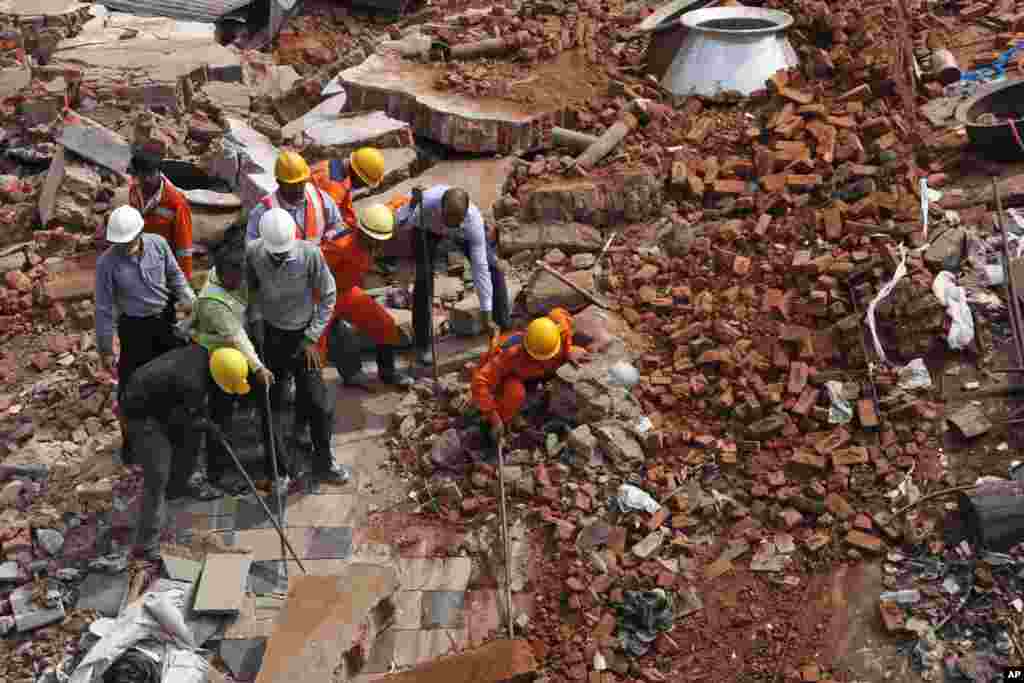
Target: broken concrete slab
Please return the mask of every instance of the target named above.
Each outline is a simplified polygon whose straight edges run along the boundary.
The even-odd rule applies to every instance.
[[[432,629],[436,628],[451,629],[463,628],[465,624],[465,591],[423,591],[422,596],[422,626],[426,629]]]
[[[112,575],[102,573],[90,572],[79,588],[79,597],[75,607],[79,609],[89,609],[94,610],[107,617],[116,617],[121,609],[128,591],[131,577],[127,571]]]
[[[421,186],[425,188],[440,184],[463,187],[472,200],[483,214],[486,220],[493,219],[492,206],[502,194],[504,186],[513,168],[514,161],[509,158],[498,158],[440,162],[423,173],[384,192],[353,202],[357,210],[372,203],[387,202],[399,196],[409,196],[413,186]]]
[[[459,651],[468,644],[468,635],[465,629],[436,629],[402,630],[388,629],[377,639],[366,663],[365,672],[369,674],[389,672],[395,668],[403,669],[424,664]]]
[[[193,583],[199,579],[202,571],[202,563],[185,558],[182,558],[165,555],[162,557],[165,571],[171,580],[182,581]]]
[[[546,252],[551,249],[558,249],[569,254],[584,252],[600,251],[603,246],[604,238],[601,232],[593,226],[575,222],[530,224],[514,219],[503,219],[500,223],[502,256],[509,256],[525,250],[542,250]]]
[[[285,607],[278,620],[277,628],[269,640],[257,683],[283,683],[301,680],[330,680],[339,667],[358,670],[362,666],[352,666],[353,660],[362,658],[363,642],[372,642],[380,625],[374,614],[398,588],[398,576],[393,568],[362,564],[349,565],[339,576],[299,576],[291,585]]]
[[[464,337],[471,337],[479,335],[483,332],[480,321],[480,303],[479,296],[474,293],[467,296],[453,306],[449,313],[449,320],[453,334]],[[508,282],[509,301],[514,301],[518,295],[521,287],[518,283]]]
[[[324,101],[300,117],[290,122],[281,128],[281,133],[284,138],[289,140],[310,128],[337,120],[341,115],[347,103],[347,95],[343,92]]]
[[[277,186],[273,171],[279,151],[267,136],[257,131],[243,121],[228,117],[226,121],[227,129],[223,138],[215,142],[204,158],[205,169],[209,174],[230,184],[241,200],[242,206],[249,209],[265,195],[276,190]]]
[[[561,307],[573,312],[579,311],[589,305],[590,301],[579,292],[548,273],[542,272],[530,281],[528,288],[521,293],[521,298],[531,316],[544,315],[554,307]],[[595,278],[592,270],[583,270],[564,274],[570,281],[587,291],[595,292]]]
[[[565,223],[578,222],[605,228],[622,223],[641,222],[660,211],[663,187],[662,181],[646,169],[635,169],[600,178],[569,179],[529,186],[520,189],[517,194],[520,205],[520,220],[534,223]]]
[[[98,102],[113,100],[152,108],[161,107],[173,114],[181,114],[186,110],[192,90],[191,80],[201,84],[207,80],[209,68],[224,70],[241,64],[238,53],[217,43],[214,38],[215,26],[167,19],[114,13],[89,20],[79,35],[62,43],[60,52],[55,54],[54,63],[77,68],[83,75],[83,85],[94,92]]]
[[[560,105],[554,100],[539,100],[540,104],[530,106],[494,98],[473,98],[436,90],[435,82],[442,66],[404,60],[396,56],[372,55],[361,64],[341,72],[337,78],[348,94],[350,109],[357,111],[384,109],[388,115],[414,125],[416,134],[462,152],[512,154],[542,147],[545,143],[544,125],[558,125]]]
[[[217,554],[211,553],[206,556],[193,610],[197,614],[238,614],[245,593],[252,556],[247,554],[237,554],[227,553]]]
[[[249,86],[241,83],[221,82],[212,81],[202,85],[202,94],[226,116],[248,119],[251,112],[251,105],[253,96]]]
[[[49,607],[39,607],[33,600],[34,586],[30,584],[17,589],[10,594],[9,600],[14,617],[16,627],[19,632],[25,632],[63,620],[66,615],[65,609],[62,601],[58,599],[55,604]]]
[[[63,148],[59,148],[51,164],[39,198],[39,211],[42,225],[45,229],[52,223],[57,223],[67,228],[92,229],[97,219],[93,208],[101,183],[100,175],[90,166],[74,159]]]
[[[992,424],[980,407],[972,403],[964,406],[947,417],[947,420],[953,424],[965,438],[971,439],[987,432],[992,429]]]
[[[370,146],[381,148],[408,147],[413,145],[412,128],[406,123],[390,117],[382,111],[316,120],[304,129],[301,134],[302,146],[306,148],[306,154],[312,158],[338,158],[346,156],[359,147]]]
[[[353,547],[353,527],[312,527],[307,530],[308,535],[306,549],[304,557],[310,559],[347,559],[351,556]]]
[[[260,670],[266,648],[267,638],[252,638],[248,639],[225,640],[221,641],[219,652],[221,658],[230,671],[234,679],[241,681],[253,680]]]
[[[525,680],[537,671],[538,665],[531,647],[526,640],[502,640],[492,642],[473,650],[420,665],[413,670],[394,674],[388,677],[389,683],[500,683],[521,679]]]
[[[88,160],[122,174],[127,174],[132,154],[130,143],[121,136],[98,123],[76,113],[70,111],[65,117],[65,125],[59,142],[63,147]]]

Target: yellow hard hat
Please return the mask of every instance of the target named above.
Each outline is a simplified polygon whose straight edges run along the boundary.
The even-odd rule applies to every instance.
[[[361,231],[373,239],[384,241],[392,238],[394,231],[394,214],[388,206],[378,203],[361,210],[358,216],[358,224]]]
[[[350,167],[366,184],[372,188],[379,186],[384,178],[385,168],[385,162],[382,154],[378,149],[370,147],[365,147],[354,150],[350,156]]]
[[[311,171],[309,166],[302,156],[295,152],[291,151],[285,151],[280,154],[275,165],[275,176],[278,182],[288,184],[296,184],[309,181],[311,175]]]
[[[251,390],[247,380],[248,372],[248,363],[243,354],[235,348],[223,347],[216,350],[212,355],[210,361],[211,374],[218,385],[225,393],[243,395]]]
[[[542,317],[534,320],[527,327],[524,345],[529,355],[536,360],[548,360],[558,354],[561,349],[561,335],[557,324],[548,317]]]

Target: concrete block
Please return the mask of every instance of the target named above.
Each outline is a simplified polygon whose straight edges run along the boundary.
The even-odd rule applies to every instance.
[[[402,587],[408,590],[441,591],[460,591],[465,590],[472,572],[472,561],[467,557],[453,557],[449,558],[399,558],[398,569]]]
[[[585,252],[599,251],[603,246],[605,239],[600,231],[593,226],[575,222],[563,223],[543,223],[539,224],[523,223],[515,219],[500,221],[502,256],[506,257],[525,250],[542,250],[557,249],[570,254]]]
[[[127,173],[132,154],[129,142],[121,136],[98,123],[78,114],[70,113],[66,116],[63,132],[59,142],[63,147],[88,160],[122,174]]]
[[[107,617],[117,617],[128,591],[130,579],[128,572],[123,572],[112,575],[94,572],[87,575],[80,587],[79,598],[75,607],[82,609],[92,609]]]
[[[636,169],[600,178],[569,179],[529,186],[519,192],[520,208],[520,219],[529,223],[578,222],[601,227],[606,227],[624,223],[640,222],[660,211],[663,182],[646,169]]]
[[[316,158],[338,158],[346,156],[359,147],[370,146],[381,148],[408,147],[413,145],[412,130],[408,123],[391,118],[380,111],[356,116],[315,119],[302,130],[302,138],[310,156]]]

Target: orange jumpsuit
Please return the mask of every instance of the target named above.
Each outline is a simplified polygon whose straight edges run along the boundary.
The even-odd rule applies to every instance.
[[[182,270],[187,278],[191,278],[193,270],[193,230],[191,209],[183,194],[164,178],[161,199],[157,205],[143,215],[145,223],[144,228],[145,232],[162,236],[168,241]],[[141,212],[145,205],[139,184],[133,184],[130,190],[129,204]]]
[[[362,247],[357,233],[350,232],[337,239],[324,241],[320,247],[326,262],[335,278],[337,291],[337,299],[331,320],[317,344],[322,358],[326,358],[327,344],[329,332],[338,318],[342,318],[367,335],[379,346],[397,346],[400,341],[400,332],[392,316],[360,287],[363,279],[372,266],[373,259],[369,252]]]
[[[524,332],[512,332],[499,338],[497,346],[491,349],[482,359],[472,378],[471,389],[474,402],[485,417],[493,424],[496,416],[506,423],[519,412],[526,399],[526,382],[551,377],[569,358],[571,353],[581,350],[572,346],[573,332],[571,315],[563,308],[554,308],[547,316],[558,325],[561,335],[561,350],[555,357],[543,361],[532,358],[527,352],[523,344]]]
[[[357,219],[352,200],[352,185],[351,172],[347,163],[339,161],[322,161],[311,166],[311,179],[314,185],[333,199],[337,205],[344,221],[352,230],[357,228]],[[335,179],[343,175],[343,179],[339,180]],[[335,178],[331,177],[333,168]]]

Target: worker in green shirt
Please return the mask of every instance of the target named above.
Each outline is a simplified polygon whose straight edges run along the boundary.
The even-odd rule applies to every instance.
[[[208,281],[197,297],[189,331],[193,340],[211,353],[222,347],[235,348],[246,358],[250,373],[259,384],[270,387],[275,377],[260,359],[245,327],[248,296],[245,274],[246,258],[245,224],[240,222],[229,227],[223,239],[213,251],[214,269],[210,271]],[[244,482],[237,476],[231,459],[217,439],[207,439],[207,480],[232,493],[244,487]],[[211,420],[226,434],[230,436],[238,397],[214,387],[209,394],[209,411]],[[208,497],[222,495],[219,490],[203,482],[201,475],[194,479],[198,488]],[[272,471],[268,462],[268,474]],[[287,488],[287,476],[283,484]]]

